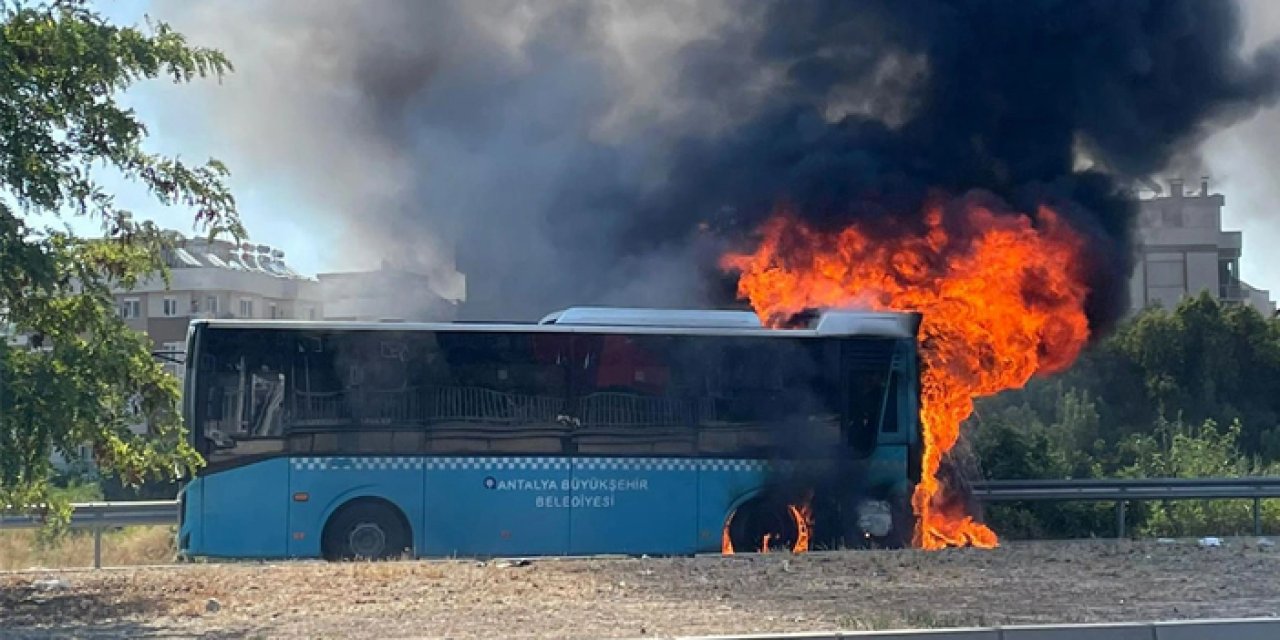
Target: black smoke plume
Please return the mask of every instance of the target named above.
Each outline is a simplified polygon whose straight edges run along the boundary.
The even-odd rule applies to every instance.
[[[498,2],[389,0],[374,7],[356,3],[249,3],[208,8],[162,3],[158,12],[240,60],[240,72],[209,112],[238,144],[230,159],[251,172],[270,171],[313,202],[318,215],[347,225],[361,251],[427,262],[455,260],[469,281],[465,316],[531,318],[569,304],[725,305],[730,291],[713,262],[726,245],[742,241],[781,201],[817,224],[913,217],[928,190],[989,192],[1021,212],[1049,202],[1092,238],[1090,319],[1102,330],[1124,310],[1134,206],[1125,188],[1187,154],[1209,133],[1274,102],[1280,82],[1280,46],[1270,44],[1242,58],[1239,12],[1234,3],[1196,0],[1068,1],[1056,0],[801,0],[761,2]]]
[[[723,46],[691,48],[689,70],[688,87],[742,84],[755,69],[775,65],[786,75],[757,115],[723,136],[689,141],[676,156],[671,181],[623,237],[641,247],[688,232],[691,211],[733,211],[730,227],[751,226],[781,198],[809,220],[841,226],[856,218],[879,218],[916,212],[930,188],[959,194],[974,189],[990,191],[1025,212],[1045,202],[1068,214],[1077,228],[1093,236],[1089,314],[1096,328],[1106,328],[1126,307],[1126,279],[1131,267],[1130,236],[1134,205],[1126,183],[1157,171],[1212,130],[1275,98],[1280,82],[1280,49],[1272,44],[1248,62],[1239,57],[1240,28],[1234,4],[1173,0],[1164,2],[954,1],[906,2],[888,1],[775,3],[762,13],[760,34],[748,57],[729,72],[701,61],[719,55]],[[845,91],[885,68],[898,70],[872,83],[872,92],[888,82],[906,85],[895,112],[831,114]]]

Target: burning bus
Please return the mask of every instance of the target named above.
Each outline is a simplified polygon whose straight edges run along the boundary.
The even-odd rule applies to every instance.
[[[201,320],[191,324],[183,409],[195,444],[208,463],[181,491],[179,548],[184,555],[243,558],[359,558],[608,554],[684,555],[707,552],[759,552],[911,543],[915,523],[910,500],[921,471],[920,379],[917,337],[922,319],[917,313],[828,311],[788,328],[766,328],[752,312],[594,308],[571,308],[532,324],[432,324]]]

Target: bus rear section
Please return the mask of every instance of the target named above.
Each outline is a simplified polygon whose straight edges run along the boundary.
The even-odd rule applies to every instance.
[[[764,331],[641,331],[601,328],[334,325],[212,322],[193,330],[186,403],[192,434],[209,465],[184,488],[180,549],[187,555],[247,558],[627,554],[671,555],[790,547],[806,523],[815,537],[841,529],[829,544],[890,543],[911,527],[903,516],[918,436],[914,339],[909,337],[836,336]],[[797,522],[788,506],[797,500],[789,485],[812,478],[849,487],[819,487],[809,523]]]

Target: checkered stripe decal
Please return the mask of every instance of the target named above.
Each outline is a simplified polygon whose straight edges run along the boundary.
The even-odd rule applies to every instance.
[[[426,470],[570,470],[573,459],[561,457],[428,457],[423,459]]]
[[[640,458],[578,458],[556,457],[302,457],[292,459],[294,471],[369,470],[389,471],[408,470],[568,470],[573,469],[599,471],[693,471],[716,472],[765,472],[774,467],[768,461],[740,459]]]
[[[761,472],[769,470],[772,466],[769,462],[762,460],[724,459],[703,459],[698,461],[700,470],[707,471],[732,472]]]
[[[375,457],[339,457],[335,458],[321,457],[312,457],[294,458],[292,462],[294,470],[411,470],[422,469],[425,462],[423,458],[407,456],[403,457]]]
[[[699,460],[695,459],[673,458],[581,458],[575,460],[574,468],[579,470],[610,471],[694,471],[699,469]]]

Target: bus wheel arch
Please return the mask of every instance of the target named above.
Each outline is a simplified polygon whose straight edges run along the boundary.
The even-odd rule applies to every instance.
[[[790,550],[800,534],[800,524],[795,520],[795,516],[785,503],[770,498],[767,491],[757,490],[743,496],[731,507],[724,519],[722,539],[722,552],[743,553]]]
[[[413,549],[413,532],[412,527],[402,509],[387,499],[373,496],[360,496],[345,501],[329,515],[322,530],[321,543],[321,555],[329,561],[354,559],[383,560],[394,559]]]

